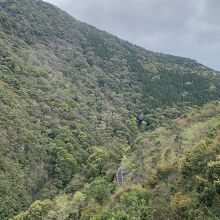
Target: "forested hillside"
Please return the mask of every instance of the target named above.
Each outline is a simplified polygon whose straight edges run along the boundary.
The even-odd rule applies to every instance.
[[[62,194],[51,199],[39,200],[34,202],[27,211],[21,213],[13,219],[15,220],[34,219],[92,219],[96,220],[141,219],[189,219],[208,220],[219,219],[220,215],[220,102],[216,102],[197,109],[192,109],[180,117],[170,121],[169,125],[139,134],[131,148],[123,156],[120,166],[123,167],[125,174],[125,181],[122,187],[118,187],[111,177],[111,173],[114,168],[114,161],[117,157],[115,148],[94,148],[89,158],[89,163],[86,171],[93,177],[91,181],[82,187],[82,182],[86,181],[84,177],[76,175],[67,186]]]
[[[216,102],[198,110],[197,107],[220,98],[220,77],[219,73],[198,63],[194,60],[151,52],[126,42],[86,24],[78,21],[59,9],[43,1],[31,0],[0,0],[0,178],[0,219],[9,219],[22,212],[16,219],[167,219],[186,218],[192,215],[196,209],[202,217],[218,216],[217,209],[219,202],[218,188],[219,162],[216,156],[218,152],[219,104]],[[190,149],[194,155],[194,145],[201,146],[203,155],[196,156],[192,163],[202,162],[201,169],[186,173],[189,153],[181,154],[184,148]],[[115,174],[119,167],[123,167],[126,173],[125,182],[122,187],[118,187],[115,180]],[[199,189],[193,187],[199,177],[202,185]],[[196,134],[193,125],[201,127]],[[209,203],[202,203],[198,198],[201,194],[201,198]],[[213,163],[214,168],[209,168],[209,163]],[[210,198],[202,197],[203,193]]]

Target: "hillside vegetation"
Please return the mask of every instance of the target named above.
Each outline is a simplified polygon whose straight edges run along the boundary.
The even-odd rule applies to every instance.
[[[194,60],[151,52],[121,40],[114,36],[78,21],[59,9],[43,1],[29,0],[0,0],[0,178],[0,219],[9,219],[18,214],[17,219],[178,219],[199,217],[212,219],[219,215],[219,160],[218,156],[219,138],[219,103],[215,102],[220,96],[220,77],[219,73],[198,63]],[[126,181],[122,187],[116,187],[115,174],[118,167],[124,167],[126,174]]]
[[[207,220],[219,219],[220,213],[220,112],[220,102],[206,105],[202,108],[189,110],[187,114],[170,121],[169,125],[139,134],[131,148],[124,155],[120,164],[126,171],[125,182],[122,187],[117,187],[116,182],[112,178],[112,172],[116,171],[115,162],[117,159],[116,150],[113,148],[93,148],[86,169],[87,175],[92,176],[92,180],[88,183],[85,178],[78,174],[75,176],[61,194],[50,199],[40,200],[34,202],[27,211],[19,213],[13,220],[36,219],[90,219],[99,220],[116,219],[191,219]],[[87,183],[82,186],[82,182]]]

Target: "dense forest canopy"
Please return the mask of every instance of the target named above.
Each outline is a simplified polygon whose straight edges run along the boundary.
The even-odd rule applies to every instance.
[[[138,47],[84,23],[78,21],[56,7],[42,1],[32,0],[0,0],[0,178],[0,219],[89,219],[217,219],[220,215],[220,182],[220,161],[219,157],[220,135],[220,105],[217,101],[220,96],[220,77],[219,73],[190,59],[157,53]],[[116,171],[122,167],[125,173],[123,186],[119,187],[115,179]]]

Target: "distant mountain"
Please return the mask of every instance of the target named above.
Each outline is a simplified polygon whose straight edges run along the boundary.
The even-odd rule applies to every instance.
[[[71,193],[79,191],[76,195],[77,208],[81,200],[87,200],[87,207],[83,207],[85,212],[95,199],[97,204],[92,211],[88,211],[86,219],[91,219],[88,214],[94,211],[94,215],[98,211],[115,192],[117,186],[114,182],[114,176],[116,171],[129,154],[138,155],[136,151],[138,138],[147,133],[152,131],[161,126],[166,126],[192,107],[200,106],[220,98],[220,77],[219,73],[190,59],[157,53],[135,46],[118,38],[84,23],[78,21],[56,7],[42,1],[30,0],[0,0],[0,154],[0,219],[7,219],[26,209],[36,200],[54,198],[62,192]],[[110,189],[95,197],[96,192],[106,187]],[[168,150],[167,158],[171,157],[173,153]],[[38,219],[32,216],[19,219]],[[88,184],[94,185],[94,189],[88,188]],[[48,200],[44,200],[46,205],[50,206]],[[71,219],[80,219],[80,215]],[[86,197],[81,192],[84,188]],[[157,162],[152,168],[156,168]],[[69,207],[70,203],[65,203]]]

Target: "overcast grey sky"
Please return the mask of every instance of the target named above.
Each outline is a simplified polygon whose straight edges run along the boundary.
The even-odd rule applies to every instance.
[[[121,38],[151,50],[176,55],[183,56],[195,59],[204,64],[217,70],[220,70],[220,62],[219,58],[220,52],[220,0],[45,0],[63,9],[77,19],[88,23],[95,26],[100,29],[105,30]]]

